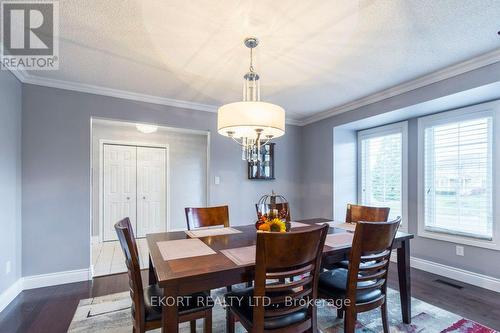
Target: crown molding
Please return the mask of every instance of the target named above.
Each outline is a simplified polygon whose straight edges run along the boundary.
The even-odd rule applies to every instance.
[[[301,126],[303,126],[301,121],[297,119],[289,118],[288,117],[285,119],[285,123],[288,125]]]
[[[500,48],[468,60],[403,83],[362,98],[353,101],[327,110],[316,113],[311,116],[299,119],[287,118],[285,122],[289,125],[303,126],[374,103],[453,77],[500,61]],[[168,98],[99,86],[49,78],[32,75],[23,70],[11,70],[18,80],[23,83],[68,90],[113,97],[123,99],[195,110],[210,112],[217,112],[218,106]]]
[[[25,83],[26,78],[28,75],[26,71],[22,69],[8,69],[21,83]]]
[[[305,117],[299,120],[300,125],[303,126],[343,113],[357,109],[367,105],[411,91],[473,70],[493,64],[500,61],[500,48],[468,60],[450,66],[410,81],[408,81],[390,88],[336,107],[320,112],[308,117]]]
[[[136,101],[188,109],[211,112],[217,112],[217,107],[213,105],[204,104],[168,98],[145,94],[137,93],[129,91],[100,86],[67,81],[49,78],[45,78],[28,74],[22,80],[23,83],[61,89],[81,92],[118,98]]]
[[[79,83],[31,75],[24,71],[12,70],[13,74],[23,83],[74,91],[106,96],[129,100],[169,106],[200,111],[213,112],[217,112],[218,107],[214,105],[204,104],[175,99],[168,98],[122,90],[104,87],[102,86]],[[300,125],[299,121],[295,119],[287,118],[286,123],[290,125]]]

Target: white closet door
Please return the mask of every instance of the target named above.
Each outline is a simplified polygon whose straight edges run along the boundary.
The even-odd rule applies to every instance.
[[[104,152],[104,172],[103,179],[104,183],[103,208],[104,219],[103,228],[103,235],[104,241],[116,240],[117,238],[114,228],[114,224],[125,217],[129,217],[133,227],[136,221],[136,147],[130,146],[109,145],[105,144],[103,148]]]
[[[137,147],[137,237],[144,237],[148,233],[162,232],[166,230],[166,188],[165,184],[166,178],[166,148],[161,148]]]

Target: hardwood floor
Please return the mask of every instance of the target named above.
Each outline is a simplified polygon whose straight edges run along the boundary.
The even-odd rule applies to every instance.
[[[126,274],[109,276],[96,278],[92,281],[35,289],[22,292],[0,315],[0,332],[5,333],[37,332],[44,333],[53,333],[66,332],[80,299],[110,294],[128,290],[128,279]],[[412,288],[413,296],[427,302],[481,323],[495,329],[500,330],[500,294],[418,270],[412,269]],[[389,284],[391,288],[397,289],[397,273],[393,264],[389,276]],[[461,289],[435,281],[439,279],[463,287]],[[146,284],[147,271],[143,271],[143,279]]]

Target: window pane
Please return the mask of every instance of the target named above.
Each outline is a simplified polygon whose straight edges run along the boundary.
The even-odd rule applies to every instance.
[[[361,186],[362,191],[361,196],[361,204],[371,206],[386,207],[390,207],[390,218],[394,218],[398,216],[402,216],[402,133],[391,134],[361,139]]]
[[[425,179],[425,228],[429,230],[482,238],[492,239],[492,169],[491,146],[492,119],[488,117],[475,119],[432,126],[425,128],[425,167],[424,171]]]

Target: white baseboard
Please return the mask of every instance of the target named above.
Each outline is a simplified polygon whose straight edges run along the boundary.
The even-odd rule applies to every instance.
[[[19,278],[19,279],[0,295],[0,312],[2,312],[23,290],[22,278]]]
[[[414,257],[410,257],[410,266],[414,268],[445,277],[458,281],[500,293],[500,279],[485,275],[438,263],[427,260]],[[391,256],[391,261],[397,262],[396,252],[394,250]]]
[[[23,290],[25,290],[37,288],[57,285],[77,282],[86,281],[91,279],[90,269],[82,269],[78,270],[59,272],[39,275],[23,277]]]

